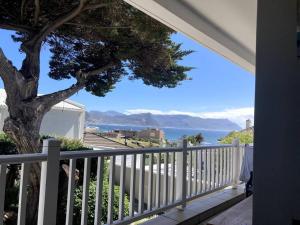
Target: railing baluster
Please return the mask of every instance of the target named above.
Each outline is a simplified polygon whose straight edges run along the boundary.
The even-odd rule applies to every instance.
[[[138,210],[139,214],[142,214],[144,211],[144,186],[145,180],[144,182],[145,174],[145,154],[141,154],[140,157],[140,164],[139,185],[139,195],[138,206]]]
[[[184,139],[182,145],[182,151],[176,153],[176,200],[181,201],[182,201],[182,205],[178,206],[179,209],[183,209],[186,207],[187,189],[187,177],[186,179],[187,171],[187,141],[188,140]]]
[[[215,180],[216,184],[217,189],[220,185],[219,175],[220,173],[219,168],[220,170],[220,156],[219,158],[220,153],[220,149],[218,147],[216,150],[216,160],[215,158],[216,165],[216,169],[215,167],[216,171],[216,182]]]
[[[195,150],[194,153],[194,189],[193,194],[196,195],[197,195],[198,179],[198,150]]]
[[[81,225],[87,225],[88,215],[88,208],[89,190],[90,176],[91,158],[85,158],[84,161],[84,170],[83,185],[82,202],[82,208],[81,221]]]
[[[170,186],[170,200],[173,204],[174,203],[175,197],[175,152],[172,152],[171,155],[171,171]]]
[[[136,172],[136,154],[134,154],[133,156],[132,154],[131,166],[131,170],[130,187],[130,201],[129,212],[129,216],[132,217],[134,216],[134,210],[135,194],[135,188]]]
[[[21,225],[25,224],[26,216],[27,195],[27,190],[28,180],[30,168],[30,164],[28,163],[22,163],[21,173],[20,188],[19,193],[19,197],[18,216],[17,224]]]
[[[199,153],[200,158],[199,160],[200,164],[199,167],[200,175],[199,179],[200,177],[200,189],[199,193],[202,193],[203,191],[203,150],[199,150],[200,155]]]
[[[123,220],[124,216],[124,206],[125,190],[126,172],[126,155],[122,155],[121,158],[121,163],[120,168],[121,166],[120,177],[120,188],[119,205],[119,214],[118,216],[119,220]]]
[[[114,192],[115,174],[115,156],[110,156],[109,174],[109,185],[108,202],[107,220],[107,224],[111,224],[113,223],[114,203]]]
[[[207,165],[208,156],[207,155],[207,149],[205,149],[204,152],[204,186],[203,188],[205,193],[207,190],[207,182],[208,178]]]
[[[212,181],[211,177],[211,173],[212,175],[211,170],[211,149],[209,149],[208,152],[207,157],[208,155],[207,164],[208,172],[207,185],[208,183],[207,191],[210,191],[211,189],[211,179]]]
[[[192,151],[189,151],[189,160],[188,169],[189,167],[188,172],[189,170],[188,179],[188,196],[191,197],[192,193],[192,187],[193,189],[192,182],[192,161],[193,163],[192,158]]]
[[[102,208],[103,198],[102,200],[103,183],[104,157],[98,157],[97,168],[96,194],[95,208],[95,212],[94,225],[99,225],[101,224],[102,212]]]
[[[160,186],[161,180],[161,153],[157,153],[157,166],[156,183],[156,208],[160,208],[160,200],[161,184]]]
[[[211,181],[212,185],[211,183],[212,188],[211,188],[212,190],[215,189],[215,149],[211,149]]]
[[[149,157],[149,163],[148,180],[148,203],[147,207],[149,211],[151,211],[153,207],[153,161],[154,159],[153,154],[150,154]]]
[[[4,205],[5,197],[6,181],[6,176],[7,164],[0,164],[0,225],[3,225],[3,221]]]
[[[223,185],[227,184],[226,183],[226,148],[224,148],[222,152],[223,154]]]
[[[166,207],[168,204],[168,190],[169,192],[168,183],[168,163],[169,157],[167,152],[165,153],[164,154],[164,184],[163,193],[164,199],[163,203]]]
[[[230,166],[229,161],[229,148],[226,148],[226,186],[229,182],[229,164]]]
[[[234,155],[233,147],[231,147],[231,157],[230,155],[231,159],[231,178],[230,183],[233,183],[233,162],[234,164],[233,156],[234,158],[233,153]]]
[[[76,160],[77,159],[70,159],[69,162],[69,169],[68,188],[67,202],[66,221],[66,225],[72,225],[73,223],[73,211],[74,199],[75,181]]]
[[[223,185],[223,165],[224,167],[223,160],[223,148],[220,148],[220,175],[219,173],[220,180],[219,178],[220,183],[220,187],[224,186]]]

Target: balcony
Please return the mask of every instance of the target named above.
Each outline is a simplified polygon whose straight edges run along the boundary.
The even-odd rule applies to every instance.
[[[181,148],[122,149],[94,151],[59,152],[60,143],[53,139],[44,141],[42,153],[17,155],[10,155],[0,156],[0,211],[4,211],[6,180],[7,171],[10,165],[19,165],[20,171],[19,201],[16,213],[18,224],[25,224],[27,201],[27,189],[30,165],[34,163],[41,163],[40,193],[39,200],[38,225],[56,225],[59,178],[59,171],[63,164],[68,166],[67,198],[65,206],[65,225],[75,224],[73,216],[75,184],[76,176],[82,179],[82,196],[80,224],[84,225],[88,224],[88,218],[92,217],[95,224],[101,224],[103,217],[107,218],[105,224],[128,224],[146,218],[153,217],[147,223],[158,221],[161,225],[165,219],[180,222],[178,218],[171,218],[180,216],[186,220],[193,219],[198,222],[229,207],[242,199],[242,190],[238,185],[238,178],[244,149],[237,143],[233,145],[188,147],[185,140]],[[93,214],[89,209],[89,198],[90,182],[92,176],[96,183],[96,196]],[[103,198],[103,182],[108,181],[108,200]],[[103,202],[107,200],[107,215],[102,215]],[[114,211],[114,200],[118,196],[118,212]],[[128,214],[125,213],[125,198],[129,199]],[[83,171],[77,171],[75,166],[83,162]],[[115,186],[119,186],[119,193],[115,192]],[[96,170],[91,174],[91,165]],[[3,224],[3,218],[0,218],[0,224]]]

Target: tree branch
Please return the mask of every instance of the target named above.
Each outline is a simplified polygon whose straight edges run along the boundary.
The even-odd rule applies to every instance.
[[[92,10],[105,7],[111,4],[109,3],[100,3],[98,4],[91,4],[87,5],[83,8],[84,12],[86,10]]]
[[[22,75],[12,64],[6,57],[3,52],[1,48],[0,49],[0,77],[2,78],[5,85],[13,87],[13,86],[17,84],[22,85],[24,80]]]
[[[50,24],[45,26],[40,32],[27,42],[25,44],[23,47],[30,46],[36,47],[40,46],[42,42],[45,38],[46,37],[57,28],[64,24],[64,23],[69,21],[76,17],[82,10],[87,0],[80,0],[80,2],[78,6],[71,10],[70,11],[69,13],[62,15],[64,16],[59,17],[51,23]],[[24,51],[26,51],[25,48]]]
[[[132,27],[128,26],[100,26],[102,27],[98,26],[97,25],[97,29],[115,29],[113,28],[118,29],[129,29]],[[91,26],[86,24],[74,23],[72,22],[68,22],[64,24],[72,26],[84,27],[88,28],[95,29],[95,26]]]
[[[36,0],[34,1],[35,5],[34,20],[34,25],[36,25],[38,21],[38,19],[40,12],[40,4],[39,0]]]
[[[86,81],[89,77],[97,75],[103,72],[112,67],[113,67],[114,63],[112,62],[111,62],[106,65],[100,68],[92,70],[88,72],[82,72],[80,69],[76,74],[77,80],[82,83],[85,83]]]
[[[3,24],[0,24],[0,29],[2,29],[16,31],[27,33],[31,32],[32,31],[34,30],[31,27],[23,25],[19,25],[7,23]]]
[[[73,84],[73,85],[66,89],[49,94],[36,97],[33,101],[38,104],[38,105],[43,107],[43,109],[48,110],[53,106],[58,103],[70,97],[76,93],[77,92],[84,88],[88,78],[99,74],[105,71],[110,68],[115,64],[111,63],[110,63],[98,69],[93,70],[85,73],[81,71],[81,70],[76,73],[77,83]]]
[[[50,94],[39,96],[34,99],[33,102],[38,104],[40,106],[45,110],[47,111],[50,110],[51,107],[60,102],[70,97],[76,93],[77,92],[84,88],[84,83],[78,82],[68,88],[63,90],[58,91]]]

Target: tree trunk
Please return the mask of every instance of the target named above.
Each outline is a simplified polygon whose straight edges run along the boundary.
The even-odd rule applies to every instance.
[[[16,119],[9,117],[5,120],[3,129],[6,134],[11,138],[16,145],[19,153],[30,153],[39,152],[40,150],[39,132],[41,121],[42,115],[32,114],[30,117],[27,110],[27,115],[25,115],[23,111]],[[32,163],[31,166],[29,178],[29,185],[28,189],[27,206],[26,225],[32,225],[36,224],[37,220],[38,205],[39,199],[40,175],[40,163]]]

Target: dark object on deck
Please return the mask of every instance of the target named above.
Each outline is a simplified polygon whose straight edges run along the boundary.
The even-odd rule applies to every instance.
[[[246,184],[246,197],[248,197],[252,195],[253,193],[253,171],[251,171],[250,174],[250,178]]]

